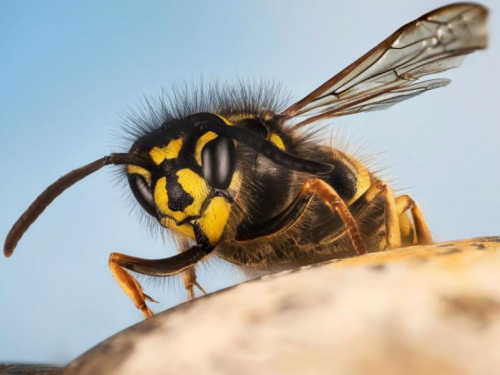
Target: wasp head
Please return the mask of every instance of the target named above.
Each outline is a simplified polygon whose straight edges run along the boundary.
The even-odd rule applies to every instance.
[[[137,140],[131,148],[130,153],[150,161],[151,167],[146,168],[134,165],[127,165],[127,175],[130,187],[139,204],[163,226],[174,230],[194,239],[199,235],[207,237],[212,242],[217,241],[221,236],[230,212],[231,203],[238,190],[238,172],[236,172],[236,151],[235,142],[230,138],[203,129],[200,125],[207,122],[217,122],[229,127],[228,121],[216,115],[204,113],[190,116],[181,120],[171,120]],[[204,219],[212,216],[210,221]]]

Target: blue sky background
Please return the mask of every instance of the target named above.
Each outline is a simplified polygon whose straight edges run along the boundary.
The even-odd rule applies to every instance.
[[[172,83],[204,77],[233,81],[239,78],[276,79],[300,99],[405,23],[447,2],[434,0],[407,1],[379,0],[375,1],[263,2],[0,2],[0,158],[2,165],[0,236],[5,236],[13,223],[41,191],[61,175],[117,149],[114,134],[120,127],[120,113],[140,104],[143,96],[155,96]],[[114,181],[111,169],[101,171],[79,183],[54,202],[26,234],[11,259],[0,259],[0,362],[32,362],[64,364],[103,339],[143,319],[120,289],[106,268],[110,251],[149,258],[161,258],[175,253],[172,243],[151,236],[136,214],[129,215],[121,186]],[[420,202],[437,240],[500,234],[500,184],[499,69],[500,2],[484,1],[492,10],[490,50],[469,56],[461,68],[444,75],[453,79],[451,86],[428,93],[384,111],[331,120],[333,130],[340,129],[366,145],[368,154],[386,151],[382,158],[390,167],[383,176]],[[218,263],[200,270],[201,283],[209,293],[243,280],[234,268]],[[157,312],[185,301],[186,295],[179,281],[168,281],[163,288],[146,287],[146,292],[162,303],[152,307]]]

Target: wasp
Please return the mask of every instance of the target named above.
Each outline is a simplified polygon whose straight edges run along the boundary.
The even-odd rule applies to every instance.
[[[326,119],[385,108],[430,90],[448,85],[450,80],[441,78],[419,81],[421,77],[458,67],[468,54],[487,47],[487,9],[479,4],[458,3],[439,8],[403,26],[378,45],[301,100],[283,109],[280,104],[275,87],[248,87],[244,85],[215,87],[191,96],[191,100],[160,103],[150,116],[138,116],[131,134],[133,139],[127,152],[110,154],[64,175],[42,192],[16,222],[7,236],[4,247],[4,256],[11,256],[20,238],[51,202],[72,185],[107,165],[119,165],[137,203],[152,220],[170,232],[178,244],[178,254],[164,259],[144,259],[117,253],[110,254],[109,267],[118,284],[147,319],[153,315],[146,302],[157,302],[145,293],[133,274],[163,277],[182,274],[189,298],[194,298],[194,287],[204,291],[197,281],[195,267],[208,257],[217,256],[250,273],[264,273],[292,268],[331,259],[420,244],[431,244],[433,237],[419,205],[408,195],[396,196],[388,184],[376,177],[363,162],[348,153],[321,143],[307,127]]]

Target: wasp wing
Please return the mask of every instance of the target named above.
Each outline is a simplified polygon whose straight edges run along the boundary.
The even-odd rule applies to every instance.
[[[295,129],[322,119],[379,109],[384,109],[394,104],[429,90],[446,85],[451,81],[444,79],[437,79],[420,82],[414,82],[423,76],[436,73],[460,66],[467,55],[478,49],[484,49],[487,45],[487,22],[488,10],[481,5],[469,3],[456,3],[437,9],[402,27],[381,43],[307,96],[284,111],[283,115],[288,119],[302,115],[310,117],[295,125]]]

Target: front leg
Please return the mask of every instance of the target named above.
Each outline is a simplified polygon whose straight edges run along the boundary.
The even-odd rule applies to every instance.
[[[157,302],[144,293],[140,285],[137,281],[127,270],[146,275],[163,277],[175,275],[184,271],[188,270],[200,261],[208,257],[213,250],[215,246],[203,245],[195,245],[184,252],[169,258],[159,259],[153,260],[134,257],[118,253],[110,253],[109,266],[113,276],[123,290],[132,301],[137,308],[141,310],[145,318],[150,318],[153,314],[147,305],[146,300],[153,302]]]
[[[143,314],[144,318],[148,318],[153,316],[152,312],[146,304],[146,300],[157,302],[144,293],[138,281],[133,277],[123,268],[117,263],[117,259],[121,257],[126,257],[126,255],[118,253],[111,253],[109,260],[109,267],[113,276],[127,296],[131,299],[134,304]]]

